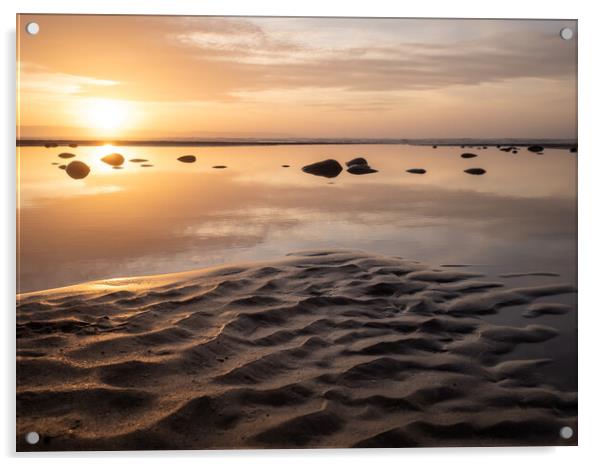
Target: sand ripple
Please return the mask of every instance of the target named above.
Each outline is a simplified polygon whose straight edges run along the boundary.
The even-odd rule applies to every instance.
[[[536,345],[556,337],[557,329],[536,323],[538,315],[571,312],[567,306],[549,302],[551,296],[576,291],[564,283],[508,289],[503,283],[481,280],[478,274],[452,269],[439,270],[411,261],[350,251],[311,251],[292,254],[279,261],[216,268],[173,275],[101,281],[19,296],[17,315],[17,442],[19,450],[263,448],[310,447],[400,447],[454,445],[552,445],[576,443],[576,438],[563,441],[557,433],[563,425],[576,429],[577,394],[563,392],[546,383],[540,371],[549,359],[518,359],[513,352],[520,345]],[[532,325],[517,327],[491,324],[479,316],[523,304]],[[42,443],[32,448],[23,442],[24,433],[33,430],[41,432]],[[545,305],[535,302],[547,296]]]

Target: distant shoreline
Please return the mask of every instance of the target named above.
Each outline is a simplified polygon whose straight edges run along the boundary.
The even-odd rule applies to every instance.
[[[176,146],[185,147],[257,146],[292,145],[412,145],[469,146],[527,146],[535,144],[548,148],[568,148],[577,146],[577,140],[505,139],[227,139],[205,140],[84,140],[52,139],[16,139],[16,147],[44,146],[51,144],[58,146],[68,146],[73,143],[79,146],[99,146],[107,144],[118,146]]]

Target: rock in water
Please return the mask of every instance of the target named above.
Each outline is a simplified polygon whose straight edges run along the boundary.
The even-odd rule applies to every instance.
[[[538,152],[536,153],[543,152],[545,148],[539,145],[533,145],[526,148],[531,152]]]
[[[355,165],[351,165],[347,170],[347,172],[355,175],[362,175],[366,174],[375,173],[379,171],[372,168],[366,164],[357,164]]]
[[[186,155],[179,157],[177,160],[184,163],[194,163],[196,160],[196,156],[192,155]]]
[[[119,166],[123,164],[125,160],[123,156],[121,154],[117,153],[111,153],[102,158],[101,160],[106,163],[113,166]]]
[[[329,178],[333,178],[339,175],[343,169],[339,162],[333,159],[329,159],[311,164],[303,167],[301,171],[317,176],[321,176]]]
[[[83,162],[79,161],[72,161],[66,166],[66,171],[69,176],[74,179],[81,179],[86,177],[90,172],[90,167]]]
[[[148,161],[147,159],[139,158],[132,158],[134,159],[130,159],[130,162],[137,163],[143,162],[147,162]]]
[[[59,165],[58,168],[62,170],[65,170],[67,166],[63,164],[61,165]]]
[[[281,165],[281,167],[285,168],[289,168],[290,166],[291,165],[283,164],[285,165]]]
[[[139,166],[144,167],[153,167],[153,165],[151,164],[142,164]]]
[[[466,159],[471,158],[477,157],[477,154],[469,153],[465,153],[461,154],[461,157]]]
[[[576,147],[571,147],[569,151],[572,153],[577,153],[578,148]]]
[[[75,157],[75,154],[69,153],[63,152],[65,153],[62,153],[58,154],[58,157],[61,158],[66,159]]]
[[[353,166],[354,165],[368,165],[368,163],[366,159],[362,157],[358,157],[346,162],[346,166],[349,167]]]
[[[78,147],[79,146],[75,143],[71,143],[70,142],[69,147],[74,148]]]
[[[435,149],[437,148],[437,145],[433,145],[432,148]]]
[[[426,172],[426,170],[421,168],[412,168],[405,171],[412,174],[425,174]]]
[[[224,169],[228,167],[224,165],[215,165],[217,166],[213,166],[212,168],[217,169]]]
[[[464,171],[464,172],[472,175],[482,175],[486,173],[486,170],[485,170],[481,168],[470,168],[465,170]]]

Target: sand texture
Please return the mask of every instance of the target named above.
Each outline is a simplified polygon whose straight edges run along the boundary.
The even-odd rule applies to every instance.
[[[520,345],[538,345],[556,337],[558,329],[538,323],[538,315],[575,311],[553,303],[553,296],[576,291],[552,276],[548,285],[510,288],[499,282],[490,282],[464,268],[435,268],[407,260],[352,251],[303,251],[275,261],[214,268],[178,274],[99,281],[58,289],[19,295],[17,306],[17,449],[26,450],[196,449],[541,445],[574,445],[577,437],[564,441],[558,434],[562,426],[571,426],[576,433],[577,397],[548,385],[540,370],[549,359],[519,359],[512,353]],[[489,323],[481,316],[523,303],[530,317],[527,326],[518,327]],[[41,443],[31,447],[22,440],[28,431],[40,432]],[[545,296],[547,305],[536,305]]]

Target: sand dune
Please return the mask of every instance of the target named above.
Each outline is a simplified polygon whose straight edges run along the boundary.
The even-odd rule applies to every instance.
[[[518,444],[531,445],[576,444],[576,437],[564,441],[558,434],[563,425],[576,429],[577,393],[565,393],[546,383],[539,370],[549,359],[517,359],[512,351],[520,345],[536,345],[555,338],[558,329],[537,323],[537,316],[572,311],[558,303],[537,304],[537,299],[576,291],[571,286],[552,280],[549,285],[508,288],[502,283],[487,281],[464,268],[437,269],[408,260],[349,251],[305,251],[276,261],[214,268],[179,274],[100,281],[17,296],[17,446],[18,450],[268,448],[307,447],[391,447]],[[530,325],[519,327],[492,324],[479,317],[518,304],[529,306]],[[27,446],[23,435],[33,430],[41,433],[40,445]]]

